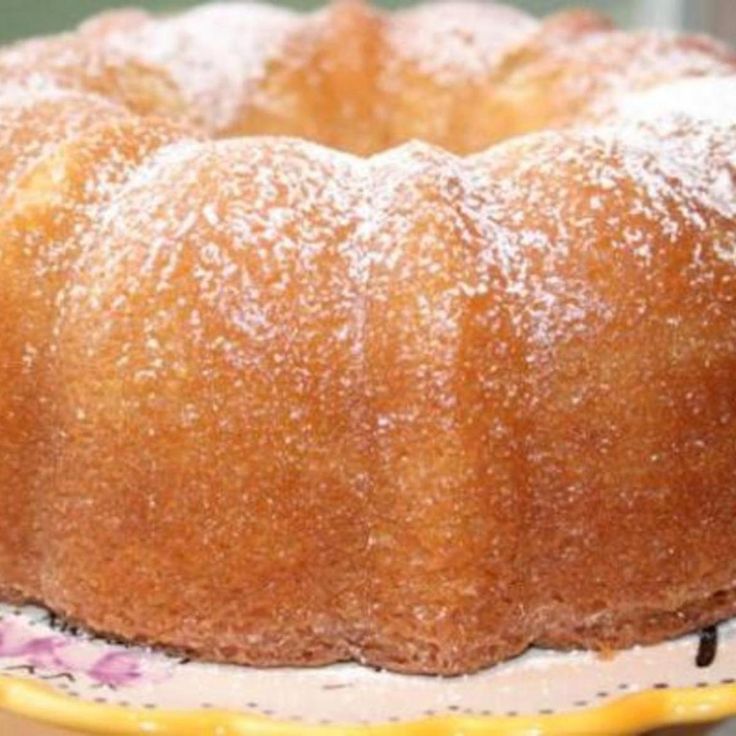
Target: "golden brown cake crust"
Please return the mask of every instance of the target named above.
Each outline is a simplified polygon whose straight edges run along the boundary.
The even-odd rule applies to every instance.
[[[706,39],[617,31],[597,15],[570,13],[540,22],[505,7],[451,3],[386,14],[349,1],[305,17],[252,5],[216,4],[163,20],[133,11],[104,16],[61,38],[31,41],[0,52],[0,310],[0,487],[0,597],[37,600],[98,632],[192,652],[203,658],[264,666],[353,660],[406,672],[463,674],[515,655],[531,645],[607,648],[654,642],[736,614],[736,167],[736,60],[732,52]],[[364,155],[418,136],[467,157],[418,142],[362,158],[307,142],[301,136]],[[226,19],[234,34],[213,44],[205,29]],[[249,28],[250,56],[239,61],[242,28]],[[216,141],[231,132],[265,134]]]

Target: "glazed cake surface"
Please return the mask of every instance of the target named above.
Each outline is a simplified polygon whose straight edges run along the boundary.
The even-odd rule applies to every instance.
[[[599,15],[575,10],[538,20],[507,6],[447,1],[388,14],[352,1],[304,15],[259,4],[215,3],[161,19],[133,9],[100,16],[65,34],[0,49],[0,237],[0,588],[5,599],[37,601],[94,630],[219,661],[268,666],[358,661],[399,671],[456,674],[483,668],[537,645],[607,649],[657,641],[712,624],[736,613],[736,53],[708,38],[615,29]]]

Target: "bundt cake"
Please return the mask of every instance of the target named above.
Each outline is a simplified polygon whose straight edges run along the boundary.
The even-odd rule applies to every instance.
[[[64,35],[0,49],[0,586],[4,599],[39,602],[94,630],[222,661],[260,665],[313,664],[353,660],[406,672],[465,673],[510,657],[531,646],[609,648],[659,641],[736,614],[736,53],[706,38],[615,30],[600,16],[575,10],[540,21],[503,6],[450,1],[386,14],[349,0],[307,15],[256,4],[211,4],[163,19],[132,10],[103,15]]]

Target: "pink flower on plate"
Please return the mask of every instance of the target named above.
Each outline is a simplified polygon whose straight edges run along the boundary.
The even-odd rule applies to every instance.
[[[0,632],[0,657],[7,658],[23,658],[29,665],[43,669],[51,669],[65,666],[60,651],[69,645],[67,640],[57,636],[32,637],[24,636],[24,632],[19,627],[15,627],[9,622],[3,622]]]
[[[143,677],[139,659],[134,654],[124,651],[114,651],[104,655],[89,668],[86,673],[90,678],[98,683],[112,687],[118,687],[133,684]]]
[[[69,644],[66,640],[51,636],[33,639],[26,643],[17,656],[22,656],[33,666],[43,669],[52,669],[66,666],[65,665],[62,652]]]
[[[24,666],[48,673],[65,673],[72,676],[85,675],[96,685],[114,688],[164,681],[171,676],[172,663],[154,660],[148,653],[114,648],[100,640],[45,632],[41,637],[35,627],[26,622],[19,621],[17,617],[4,619],[0,616],[0,659],[4,658],[17,660]]]

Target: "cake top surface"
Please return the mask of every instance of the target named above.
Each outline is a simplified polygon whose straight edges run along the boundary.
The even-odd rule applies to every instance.
[[[214,137],[277,130],[349,149],[351,133],[378,141],[356,146],[356,150],[395,146],[390,118],[414,115],[422,125],[407,126],[416,137],[447,145],[440,130],[449,130],[454,138],[466,138],[459,152],[478,150],[501,139],[532,129],[566,126],[613,111],[618,97],[682,78],[732,75],[736,70],[736,54],[711,39],[650,31],[625,32],[614,29],[604,17],[588,11],[569,11],[540,20],[509,6],[465,0],[444,0],[390,13],[371,8],[356,0],[345,0],[307,14],[254,2],[214,2],[169,16],[155,17],[136,10],[114,11],[87,22],[75,33],[23,42],[0,52],[0,79],[78,87],[102,93],[134,108],[169,114],[178,109]],[[483,135],[485,120],[494,120],[494,135]]]
[[[373,32],[370,23],[374,21],[389,61],[387,68],[400,75],[397,65],[409,64],[412,76],[443,91],[478,85],[499,86],[501,103],[511,99],[517,116],[534,104],[529,92],[544,96],[549,85],[555,84],[554,93],[572,101],[573,125],[565,120],[560,129],[592,129],[586,134],[624,144],[639,156],[659,156],[665,177],[676,177],[723,214],[732,215],[731,190],[721,165],[698,170],[697,160],[725,159],[732,167],[734,158],[723,141],[733,126],[735,54],[710,39],[647,31],[631,33],[615,30],[599,15],[573,11],[540,21],[507,5],[450,0],[383,14],[353,0],[306,15],[258,3],[220,2],[199,6],[179,14],[157,18],[140,11],[126,10],[105,14],[84,24],[78,33],[20,44],[0,53],[0,70],[17,63],[29,73],[4,85],[0,105],[7,105],[6,130],[18,128],[11,120],[22,114],[25,104],[37,104],[37,95],[44,95],[49,104],[69,104],[86,92],[65,88],[67,79],[45,74],[49,57],[54,70],[79,61],[105,69],[131,59],[145,67],[165,69],[189,106],[201,112],[208,133],[227,128],[242,111],[243,100],[258,97],[260,86],[286,50],[316,48],[339,12],[353,24],[346,27],[356,34]],[[89,96],[90,102],[77,108],[81,129],[91,114],[119,115],[121,108],[99,96]],[[327,63],[314,52],[315,75]],[[506,115],[504,106],[490,107],[488,115]],[[376,115],[382,114],[380,99],[383,90],[377,89]],[[716,170],[720,172],[718,180],[705,181]],[[590,97],[588,108],[574,108]],[[309,76],[299,82],[309,89]]]

